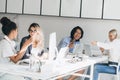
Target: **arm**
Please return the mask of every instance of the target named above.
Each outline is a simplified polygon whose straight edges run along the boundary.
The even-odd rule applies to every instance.
[[[68,43],[64,40],[66,39],[62,39],[58,45],[58,50],[59,50],[63,47],[69,46],[68,45]]]
[[[90,44],[94,45],[98,45],[96,46],[106,49],[111,49],[112,48],[112,44],[108,43],[105,43],[94,41]]]
[[[32,39],[30,39],[26,40],[26,41],[23,45],[21,49],[17,54],[18,55],[11,56],[9,57],[11,61],[14,61],[12,62],[17,63],[23,56],[24,55],[27,48],[31,43],[32,41]]]
[[[107,43],[97,42],[97,46],[100,47],[104,48],[105,49],[111,49],[112,48],[112,44]]]

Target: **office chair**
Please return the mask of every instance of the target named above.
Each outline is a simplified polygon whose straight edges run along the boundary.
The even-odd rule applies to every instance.
[[[110,77],[110,75],[113,76],[114,79],[111,80],[120,80],[120,58],[118,64],[119,65],[112,65],[116,67],[116,74],[109,74]],[[99,76],[98,80],[103,80],[99,78],[102,76],[100,75],[104,75],[102,74],[107,75],[109,73],[100,73]]]
[[[115,74],[117,78],[117,80],[120,80],[120,58],[118,64],[116,67],[116,74]]]

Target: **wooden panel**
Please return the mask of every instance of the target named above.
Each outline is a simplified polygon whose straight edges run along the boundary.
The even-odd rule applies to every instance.
[[[52,15],[59,16],[59,12],[60,4],[60,0],[43,0],[42,3],[42,15]]]
[[[10,13],[22,13],[22,6],[23,0],[7,0],[7,12]]]
[[[40,8],[41,0],[24,0],[24,13],[29,14],[40,14]]]
[[[106,19],[120,19],[120,8],[119,10],[120,6],[120,0],[105,0],[104,3],[105,4],[104,7],[104,13],[103,18]]]
[[[6,0],[0,0],[0,12],[5,12],[5,10]]]
[[[82,10],[81,17],[92,18],[101,18],[102,14],[102,6],[103,0],[82,0]]]
[[[61,16],[75,17],[80,17],[80,8],[81,0],[62,0],[61,5]]]

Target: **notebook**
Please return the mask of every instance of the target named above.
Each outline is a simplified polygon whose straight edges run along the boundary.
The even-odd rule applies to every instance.
[[[90,45],[88,44],[84,44],[84,46],[85,54],[91,57],[98,57],[102,56],[102,53],[100,49],[98,48],[100,47]]]

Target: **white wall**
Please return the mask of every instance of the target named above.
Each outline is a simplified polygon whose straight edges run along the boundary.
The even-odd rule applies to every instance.
[[[19,28],[19,33],[18,40],[19,42],[22,37],[27,35],[28,34],[27,30],[30,24],[34,22],[39,23],[39,24],[42,28],[44,32],[45,38],[45,45],[48,46],[49,33],[54,32],[54,31],[57,32],[57,44],[61,39],[62,38],[66,36],[69,36],[70,32],[72,28],[78,25],[82,27],[85,33],[85,34],[82,40],[81,41],[81,42],[86,43],[88,43],[92,41],[92,40],[105,41],[103,40],[107,39],[107,34],[110,29],[114,28],[118,30],[119,33],[120,31],[120,21],[104,20],[100,20],[88,19],[72,18],[55,17],[38,16],[28,15],[23,15],[7,14],[0,14],[0,18],[4,16],[6,16],[10,18],[11,19],[16,22]],[[0,29],[0,33],[2,33],[1,31]],[[1,23],[0,26],[1,28]]]

